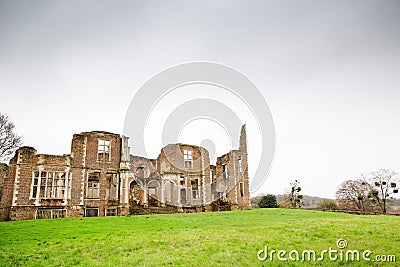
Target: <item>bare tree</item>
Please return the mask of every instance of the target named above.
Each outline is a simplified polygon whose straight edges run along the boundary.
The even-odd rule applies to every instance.
[[[342,182],[337,191],[336,192],[336,198],[338,202],[340,207],[349,210],[357,210],[363,212],[373,209],[374,205],[373,201],[370,198],[370,189],[369,184],[361,179],[354,180],[349,180]]]
[[[297,180],[294,180],[294,182],[290,183],[291,187],[289,191],[285,194],[285,198],[286,202],[290,203],[293,209],[294,208],[301,207],[302,205],[302,204],[301,200],[303,199],[303,195],[300,194],[301,189],[300,184],[301,183]]]
[[[363,181],[367,183],[370,189],[369,193],[369,197],[377,202],[382,211],[383,214],[386,214],[388,200],[392,199],[395,193],[396,195],[399,191],[399,187],[400,181],[399,174],[391,170],[387,169],[380,169],[382,170],[373,171],[363,176]]]
[[[7,115],[0,113],[0,161],[3,161],[9,158],[7,157],[9,156],[22,144],[21,137],[15,133],[15,127],[13,123],[9,118]]]

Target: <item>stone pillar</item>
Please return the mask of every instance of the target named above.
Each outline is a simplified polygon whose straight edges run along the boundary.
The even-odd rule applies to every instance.
[[[161,198],[160,203],[161,201],[161,206],[164,207],[165,205],[164,192],[165,194],[164,189],[164,182],[162,176],[159,177],[161,177],[160,181],[161,179]]]
[[[177,206],[181,206],[181,194],[180,190],[181,192],[180,188],[181,190],[179,183],[176,187],[177,192],[176,196],[177,194]]]
[[[148,192],[147,188],[147,184],[145,180],[144,182],[143,187],[144,196],[143,194],[143,203],[144,207],[147,207],[148,206],[147,201],[147,190]]]

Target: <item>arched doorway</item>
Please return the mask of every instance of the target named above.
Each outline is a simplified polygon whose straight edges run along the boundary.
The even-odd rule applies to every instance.
[[[135,180],[130,183],[130,184],[129,203],[131,207],[139,206],[143,205],[144,199],[144,192],[139,184]]]

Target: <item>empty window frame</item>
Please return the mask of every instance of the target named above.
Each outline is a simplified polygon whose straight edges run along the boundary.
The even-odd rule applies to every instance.
[[[185,180],[183,179],[179,181],[179,183],[181,186],[185,186]]]
[[[242,158],[240,155],[238,158],[238,163],[239,171],[241,174],[243,170],[242,165]]]
[[[199,179],[193,179],[191,180],[192,192],[192,199],[198,199],[199,197]]]
[[[191,186],[194,187],[198,187],[199,185],[199,179],[197,178],[193,179],[191,181]]]
[[[148,184],[148,195],[153,198],[156,199],[158,198],[158,191],[159,185],[157,181],[150,181]]]
[[[244,197],[245,193],[244,195],[244,183],[242,182],[240,182],[239,185],[240,196],[243,197]]]
[[[180,191],[181,204],[186,204],[187,200],[187,192],[186,188],[181,188]]]
[[[222,173],[223,171],[222,175],[223,173],[223,178],[227,178],[228,176],[227,172],[227,168],[226,164],[222,164]]]
[[[33,173],[33,177],[32,188],[31,196],[32,198],[36,198],[38,194],[38,188],[40,188],[39,181],[39,172],[37,171]]]
[[[211,183],[211,192],[212,200],[214,200],[217,192],[216,193],[217,183]]]
[[[66,210],[64,209],[38,209],[36,213],[36,219],[48,219],[61,218],[65,218],[66,216]]]
[[[184,186],[185,184],[185,177],[182,175],[180,175],[179,180],[179,185]]]
[[[184,164],[185,168],[189,168],[193,167],[193,159],[192,150],[184,149]]]
[[[110,161],[110,150],[111,142],[108,140],[103,140],[99,139],[98,142],[98,160],[101,161]]]
[[[85,217],[95,217],[99,216],[99,208],[85,208]]]
[[[199,199],[199,190],[197,189],[192,188],[192,198],[195,199]]]
[[[107,193],[107,198],[110,200],[117,200],[118,198],[118,186],[119,184],[118,177],[117,173],[107,173],[107,180],[108,184]]]
[[[88,176],[86,191],[86,198],[91,199],[96,199],[100,198],[100,194],[99,196],[100,190],[100,173],[98,172],[92,172],[94,173],[89,173]]]
[[[68,178],[67,180],[68,173],[64,172],[35,171],[33,173],[33,177],[31,191],[31,198],[50,199],[64,199],[67,195]]]
[[[109,208],[107,209],[106,210],[105,215],[108,216],[117,216],[117,209],[115,208]]]

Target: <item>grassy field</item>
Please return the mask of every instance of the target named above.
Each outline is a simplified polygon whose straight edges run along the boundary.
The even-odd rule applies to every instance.
[[[65,219],[4,222],[0,223],[0,266],[27,266],[51,266],[81,265],[88,266],[215,266],[400,266],[400,217],[390,216],[365,216],[302,210],[264,209],[256,209],[248,211],[184,214]],[[397,263],[382,263],[362,261],[330,261],[327,253],[324,261],[283,262],[278,260],[275,253],[273,260],[259,261],[256,254],[268,244],[268,250],[298,250],[300,254],[304,250],[315,250],[319,256],[320,251],[331,248],[338,249],[336,243],[340,237],[348,242],[347,250],[369,250],[374,253],[369,256],[373,261],[377,254],[395,255]]]

